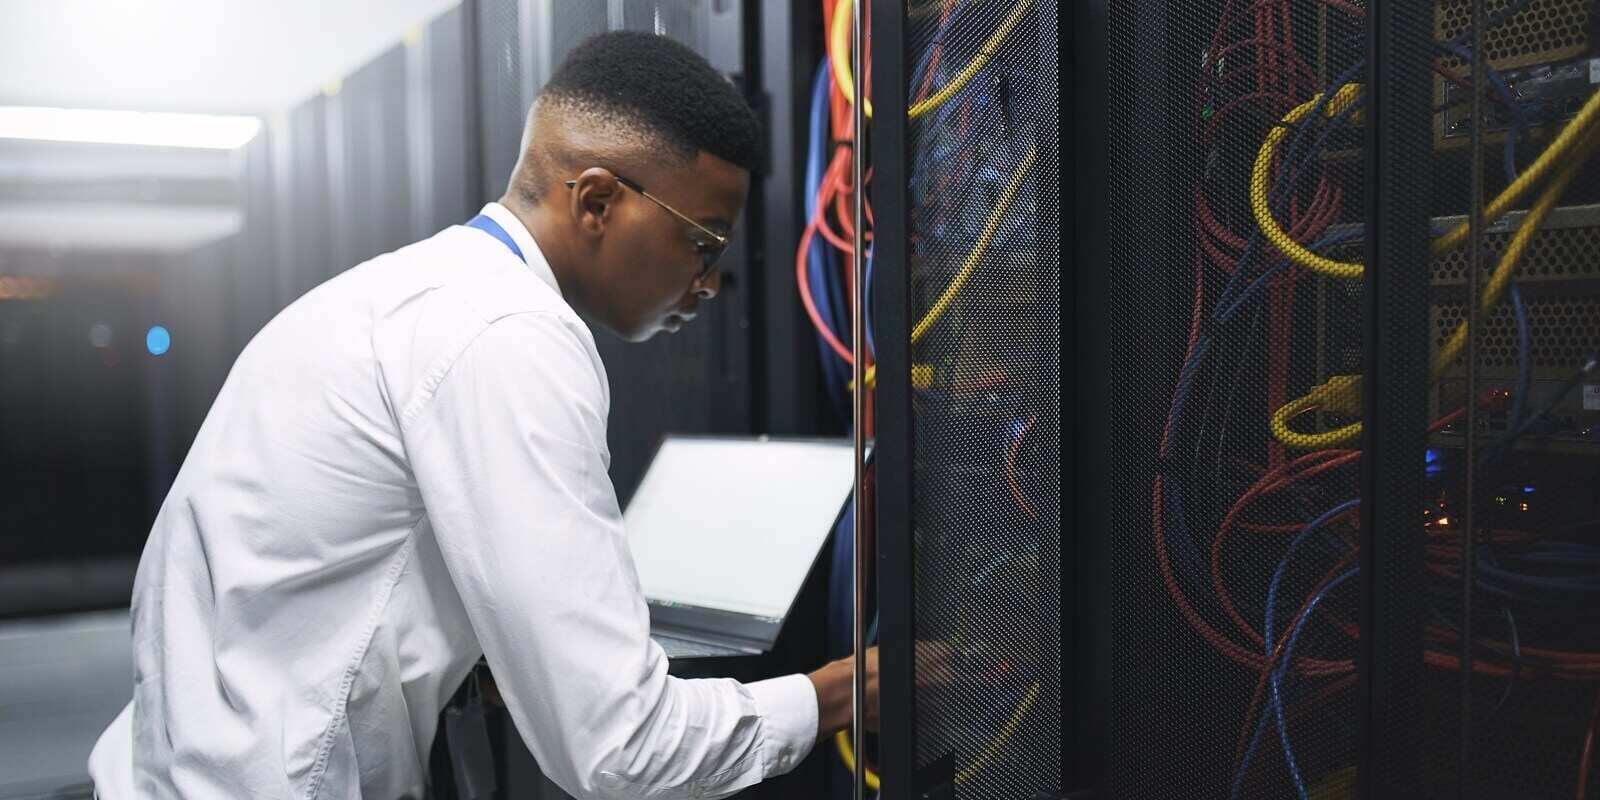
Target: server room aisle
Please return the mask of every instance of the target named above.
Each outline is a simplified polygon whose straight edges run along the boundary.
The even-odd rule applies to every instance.
[[[132,693],[132,667],[127,609],[0,623],[0,800],[74,800],[92,797],[85,763],[99,734],[128,701]]]

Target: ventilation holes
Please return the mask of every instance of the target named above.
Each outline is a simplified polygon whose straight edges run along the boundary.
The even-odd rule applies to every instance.
[[[1532,366],[1536,369],[1570,370],[1584,357],[1600,348],[1600,296],[1576,299],[1536,300],[1526,302],[1530,331]],[[1480,321],[1482,328],[1477,349],[1479,366],[1494,369],[1514,369],[1517,365],[1517,334],[1514,316],[1508,304],[1502,302],[1488,318]],[[1465,306],[1461,303],[1442,303],[1435,306],[1433,338],[1433,346],[1438,349],[1465,319]],[[1464,355],[1454,366],[1464,366]]]
[[[1537,63],[1579,54],[1588,48],[1591,0],[1533,0],[1527,7],[1495,28],[1482,32],[1491,65],[1498,68],[1512,66],[1508,61],[1514,59],[1517,64]],[[1438,6],[1436,13],[1436,32],[1439,39],[1450,39],[1470,29],[1472,3],[1459,0],[1451,0]],[[1461,69],[1465,66],[1457,56],[1450,56],[1440,61],[1447,69]],[[1492,16],[1505,7],[1506,3],[1491,3],[1486,13]]]

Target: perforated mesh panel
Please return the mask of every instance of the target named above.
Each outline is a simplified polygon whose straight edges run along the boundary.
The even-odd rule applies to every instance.
[[[1532,367],[1542,375],[1553,375],[1569,372],[1587,355],[1600,349],[1600,295],[1565,299],[1526,299],[1525,304],[1531,339],[1530,353]],[[1501,304],[1489,315],[1479,318],[1478,366],[1491,370],[1498,378],[1518,364],[1518,334],[1513,311],[1509,305]],[[1442,347],[1446,339],[1466,319],[1466,305],[1460,302],[1442,302],[1435,305],[1432,317],[1433,347]],[[1458,373],[1464,364],[1465,354],[1452,365],[1452,374]]]
[[[1485,32],[1483,38],[1490,65],[1496,68],[1508,68],[1584,54],[1591,45],[1594,0],[1531,0],[1523,10],[1512,15],[1501,25]],[[1441,41],[1470,33],[1472,3],[1462,0],[1449,0],[1436,5],[1436,34]],[[1487,12],[1493,14],[1508,7],[1511,0],[1489,0],[1485,5]],[[1441,63],[1448,69],[1463,69],[1463,60],[1455,56],[1447,56]]]
[[[1428,598],[1422,768],[1429,798],[1566,798],[1578,796],[1579,768],[1600,674],[1581,666],[1600,652],[1600,630],[1590,604],[1600,566],[1600,541],[1584,523],[1597,517],[1595,482],[1600,479],[1600,439],[1586,436],[1577,389],[1566,381],[1600,344],[1600,222],[1593,204],[1599,194],[1592,166],[1555,200],[1554,210],[1541,221],[1525,212],[1552,182],[1547,176],[1514,204],[1518,213],[1486,220],[1478,275],[1472,279],[1470,242],[1433,261],[1428,346],[1437,355],[1474,306],[1485,309],[1475,322],[1473,341],[1430,381],[1430,404],[1443,426],[1429,441],[1426,573],[1420,579]],[[1526,0],[1526,8],[1495,24],[1507,4],[1490,0],[1481,36],[1489,67],[1499,70],[1590,54],[1597,20],[1593,0]],[[1465,136],[1456,136],[1454,153],[1441,149],[1434,158],[1430,205],[1436,233],[1460,224],[1470,210],[1472,169]],[[1486,205],[1510,182],[1499,138],[1486,123],[1480,163]],[[1452,0],[1438,6],[1439,31],[1472,46],[1471,3]],[[1566,116],[1540,124],[1544,134],[1521,140],[1512,169],[1523,174],[1551,145]],[[1542,114],[1538,90],[1514,78],[1511,91],[1528,116]],[[1513,238],[1539,224],[1520,259],[1507,261]],[[1555,158],[1553,176],[1582,163],[1581,154],[1569,151]],[[1469,628],[1474,645],[1464,679],[1461,636]],[[1575,100],[1560,100],[1570,109],[1598,87],[1584,84]],[[1454,57],[1444,64],[1466,76],[1471,64]],[[1499,104],[1490,81],[1482,105]],[[1526,320],[1526,341],[1517,326],[1517,304]],[[1520,426],[1548,406],[1554,413]]]
[[[1600,206],[1562,207],[1552,212],[1531,240],[1528,250],[1517,266],[1518,280],[1523,282],[1568,281],[1578,279],[1600,280],[1600,221]],[[1466,252],[1458,249],[1435,259],[1433,276],[1436,283],[1458,285],[1465,284],[1469,260]],[[1507,223],[1486,230],[1484,240],[1486,257],[1491,263],[1503,255],[1507,242],[1525,214],[1518,212],[1507,216]],[[1459,224],[1464,218],[1451,217],[1439,220],[1438,227],[1443,228]]]
[[[1593,666],[1600,635],[1590,600],[1599,571],[1600,429],[1579,405],[1579,368],[1600,344],[1600,228],[1596,228],[1597,165],[1591,155],[1510,273],[1528,330],[1523,342],[1507,283],[1491,279],[1524,215],[1488,221],[1476,276],[1465,242],[1427,263],[1427,222],[1436,235],[1461,223],[1471,206],[1474,165],[1461,143],[1433,144],[1434,65],[1466,74],[1468,63],[1440,55],[1471,43],[1467,2],[1392,6],[1385,16],[1341,2],[1286,1],[1252,4],[1126,3],[1111,10],[1109,239],[1112,349],[1112,727],[1110,797],[1351,797],[1362,735],[1400,747],[1367,749],[1373,789],[1423,797],[1572,797],[1596,699]],[[1496,69],[1569,58],[1593,47],[1595,4],[1588,0],[1489,0],[1483,52]],[[1313,107],[1297,120],[1284,115],[1347,81],[1387,91],[1387,115],[1375,132],[1368,117],[1341,128]],[[1511,169],[1525,171],[1568,117],[1549,113],[1536,83],[1514,81],[1510,92],[1546,133],[1520,141]],[[1471,348],[1430,375],[1428,366],[1472,304],[1488,305]],[[1362,666],[1382,679],[1362,730],[1350,693],[1356,649],[1370,644],[1375,661]],[[1370,583],[1371,630],[1356,630],[1358,574],[1349,570],[1357,539],[1373,542]],[[1502,150],[1485,123],[1481,173],[1486,203],[1507,187]],[[1335,260],[1362,262],[1370,248],[1391,259],[1353,271],[1289,253],[1300,247]],[[1569,152],[1510,207],[1526,210],[1551,176],[1581,162]],[[1471,625],[1476,646],[1471,685],[1464,684],[1458,632]],[[1365,375],[1367,393],[1317,390],[1327,380]],[[1285,622],[1306,614],[1300,639],[1284,640]],[[1547,406],[1557,412],[1517,429],[1517,404],[1528,418]],[[1384,227],[1375,244],[1362,233],[1370,211]],[[1360,419],[1370,440],[1333,433]],[[1460,532],[1473,510],[1475,560]],[[1363,65],[1370,32],[1384,64]],[[1378,523],[1356,531],[1354,501]],[[1304,168],[1292,142],[1312,138]],[[1275,696],[1270,665],[1288,663]],[[1474,570],[1469,615],[1464,572]],[[1476,401],[1471,421],[1452,413]]]
[[[946,764],[957,798],[1026,798],[1060,789],[1060,379],[1059,113],[1055,3],[1021,2],[921,4],[909,14],[909,94],[914,106],[973,74],[947,101],[910,122],[911,171],[909,256],[914,363],[932,368],[932,384],[913,395],[916,639],[946,643],[958,651],[956,680],[917,691],[915,728],[917,767]]]
[[[1326,105],[1286,124],[1279,121],[1322,91],[1365,82],[1362,17],[1319,3],[1113,3],[1111,27],[1110,308],[1113,356],[1112,475],[1112,741],[1108,798],[1284,798],[1349,796],[1356,760],[1355,680],[1357,588],[1359,441],[1339,443],[1337,455],[1313,456],[1275,441],[1268,424],[1275,411],[1331,375],[1362,372],[1360,286],[1289,265],[1262,232],[1257,207],[1296,242],[1331,257],[1365,219],[1362,131],[1350,112],[1329,119]],[[1260,203],[1251,201],[1251,175],[1270,134],[1277,137]],[[1290,420],[1295,431],[1314,433],[1329,423],[1309,413]]]

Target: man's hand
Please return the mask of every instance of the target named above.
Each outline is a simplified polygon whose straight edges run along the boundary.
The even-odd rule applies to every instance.
[[[818,740],[822,741],[849,727],[852,718],[854,660],[853,656],[827,664],[809,675],[818,696]],[[870,730],[877,730],[879,722],[879,684],[878,647],[872,647],[866,651],[866,694],[865,725]]]
[[[848,728],[851,724],[853,657],[848,657],[828,664],[808,676],[816,689],[819,703],[819,740],[828,738],[838,731]],[[956,680],[952,663],[954,648],[944,641],[924,641],[916,643],[915,670],[917,689],[924,689],[948,686]],[[879,650],[875,646],[868,649],[866,655],[866,710],[864,723],[869,731],[878,731],[880,718],[879,699]]]

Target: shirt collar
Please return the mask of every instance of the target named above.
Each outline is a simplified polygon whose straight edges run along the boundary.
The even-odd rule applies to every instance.
[[[527,265],[536,276],[560,293],[560,288],[551,268],[534,239],[520,220],[508,209],[497,202],[488,202],[480,212],[500,225],[517,245],[526,258]]]

